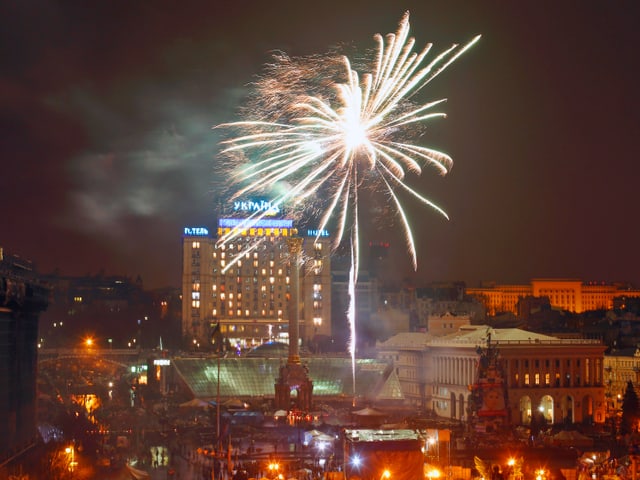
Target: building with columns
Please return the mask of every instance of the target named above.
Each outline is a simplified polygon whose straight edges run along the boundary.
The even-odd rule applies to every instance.
[[[586,283],[576,279],[533,279],[529,285],[518,285],[492,284],[477,288],[466,288],[466,293],[479,299],[485,306],[488,314],[493,315],[497,313],[508,312],[518,314],[518,305],[520,300],[527,297],[548,297],[551,306],[575,313],[581,313],[586,311],[603,309],[608,310],[613,308],[615,299],[621,297],[640,297],[640,290],[623,283],[590,282]]]
[[[591,422],[604,423],[606,411],[604,373],[604,352],[606,347],[599,340],[575,339],[562,339],[513,328],[494,329],[484,325],[465,325],[453,334],[438,337],[422,333],[405,333],[378,344],[379,358],[393,361],[405,397],[417,405],[431,409],[440,416],[461,420],[468,419],[472,400],[471,387],[477,382],[479,355],[489,339],[498,352],[507,392],[506,408],[509,422],[513,425],[528,425],[534,415],[542,415],[548,424]]]
[[[268,201],[235,202],[230,215],[220,216],[215,234],[205,227],[186,227],[183,232],[182,317],[182,340],[195,350],[211,348],[213,337],[219,333],[233,345],[248,348],[272,340],[288,343],[288,325],[292,310],[291,300],[292,272],[287,239],[296,236],[302,237],[302,267],[299,281],[300,299],[298,307],[300,311],[299,337],[303,345],[316,335],[331,335],[331,314],[330,236],[328,232],[315,230],[298,230],[291,219],[277,211],[249,221],[250,214],[265,208],[273,208]]]

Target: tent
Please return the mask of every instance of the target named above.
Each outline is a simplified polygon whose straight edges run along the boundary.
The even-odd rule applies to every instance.
[[[233,399],[229,399],[221,404],[224,405],[226,408],[231,409],[245,409],[249,406],[246,403],[241,400],[236,398],[231,398]]]
[[[553,445],[562,446],[589,447],[593,446],[594,442],[591,438],[584,435],[576,431],[561,431],[552,437],[552,441]]]
[[[379,427],[383,422],[386,416],[383,412],[368,407],[366,408],[352,412],[352,414],[356,423],[363,426],[374,427]]]
[[[330,435],[322,434],[312,438],[312,442],[313,442],[317,444],[322,443],[330,443],[334,442],[335,439],[336,438]]]
[[[179,405],[180,408],[207,408],[211,406],[210,403],[203,400],[196,398],[191,399],[191,400],[184,402]]]
[[[368,407],[365,408],[357,411],[351,412],[354,414],[352,415],[361,416],[365,416],[369,417],[374,416],[385,416],[385,414],[384,413],[372,408]]]

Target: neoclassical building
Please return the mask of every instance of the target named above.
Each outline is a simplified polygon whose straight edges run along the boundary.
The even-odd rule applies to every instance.
[[[482,349],[486,348],[488,339],[498,351],[507,391],[507,415],[511,425],[528,425],[535,414],[542,415],[549,424],[591,422],[604,423],[606,411],[604,373],[604,352],[606,347],[599,340],[577,339],[563,339],[518,329],[494,329],[484,325],[464,325],[455,333],[437,337],[423,333],[405,333],[378,344],[379,358],[392,361],[407,399],[442,416],[462,420],[466,419],[469,412],[472,386],[477,382],[478,363]]]
[[[633,288],[627,284],[621,283],[585,282],[578,279],[533,279],[530,284],[518,285],[495,284],[478,288],[466,288],[467,294],[480,300],[485,306],[489,315],[494,315],[500,312],[507,312],[518,313],[518,302],[527,297],[548,297],[551,306],[576,313],[600,309],[612,309],[614,305],[614,299],[621,297],[640,297],[640,290]]]

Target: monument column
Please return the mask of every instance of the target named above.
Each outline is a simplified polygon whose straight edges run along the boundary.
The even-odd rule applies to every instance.
[[[291,364],[300,364],[299,348],[298,344],[299,340],[300,304],[300,268],[299,261],[303,238],[297,237],[288,237],[287,244],[290,255],[291,283],[291,293],[289,323],[289,355],[288,362]]]
[[[299,285],[300,269],[299,261],[302,243],[302,238],[296,237],[288,237],[287,242],[290,255],[291,281],[291,295],[289,309],[289,354],[287,364],[280,367],[280,374],[275,384],[275,408],[289,410],[291,406],[291,391],[295,390],[297,392],[295,406],[298,410],[309,412],[312,407],[312,401],[313,383],[309,377],[307,367],[301,364],[298,344],[299,338],[300,304],[300,289]]]

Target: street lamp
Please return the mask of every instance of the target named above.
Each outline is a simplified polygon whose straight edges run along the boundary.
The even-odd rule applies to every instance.
[[[68,455],[69,459],[69,466],[68,468],[72,473],[77,465],[77,463],[75,460],[75,449],[73,445],[65,448],[65,453]]]
[[[426,475],[429,479],[430,480],[436,479],[440,477],[440,471],[436,468],[431,468],[427,473]]]
[[[274,479],[279,477],[279,465],[276,461],[269,463],[268,468],[270,476],[270,478]]]

